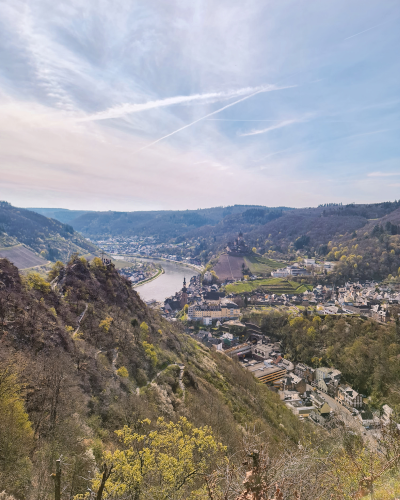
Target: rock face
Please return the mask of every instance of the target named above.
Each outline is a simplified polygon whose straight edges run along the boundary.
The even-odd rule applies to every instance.
[[[0,289],[6,289],[16,291],[21,291],[21,280],[19,275],[18,270],[13,264],[6,259],[0,257]]]

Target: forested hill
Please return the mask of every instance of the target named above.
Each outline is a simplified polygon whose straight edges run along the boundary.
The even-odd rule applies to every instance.
[[[212,231],[218,234],[225,234],[229,231],[239,231],[243,228],[250,228],[254,225],[263,224],[282,215],[283,212],[291,209],[284,207],[270,208],[251,205],[235,205],[233,206],[181,211],[152,211],[118,212],[113,211],[103,212],[90,212],[82,213],[78,211],[72,211],[53,209],[29,209],[66,221],[74,227],[74,229],[89,237],[120,236],[124,237],[135,236],[151,236],[160,241],[170,241],[177,238],[182,240],[192,232],[204,230],[208,232]]]
[[[28,210],[15,207],[6,202],[0,202],[0,257],[8,257],[21,268],[26,268],[46,263],[47,260],[54,261],[58,259],[67,260],[69,255],[75,252],[88,255],[97,251],[96,247],[74,230],[72,226]]]
[[[400,264],[400,201],[371,204],[327,205],[313,208],[291,209],[283,207],[273,208],[239,205],[191,211],[117,212],[90,212],[82,214],[70,221],[72,226],[86,236],[102,238],[112,236],[153,236],[157,242],[179,243],[185,241],[193,246],[193,256],[201,255],[202,262],[206,262],[225,249],[228,242],[234,239],[239,231],[243,232],[248,246],[264,256],[285,260],[296,259],[298,254],[318,257],[338,262],[337,273],[340,279],[384,279],[390,274],[397,275]]]
[[[74,255],[67,266],[56,263],[46,282],[37,272],[21,277],[16,268],[5,259],[0,259],[0,488],[20,499],[53,498],[54,485],[52,477],[56,458],[62,457],[62,498],[71,499],[93,487],[92,479],[101,468],[106,453],[121,446],[114,431],[128,425],[135,431],[165,429],[157,419],[161,417],[189,433],[191,426],[210,428],[195,434],[196,439],[204,435],[203,449],[210,451],[202,467],[203,475],[217,465],[214,459],[217,451],[231,454],[237,452],[246,428],[263,433],[263,441],[285,442],[285,449],[297,443],[305,428],[269,389],[227,356],[212,352],[183,333],[179,325],[167,322],[145,305],[127,281],[117,273],[113,265],[104,266],[98,257],[90,263]],[[175,498],[188,498],[191,491],[199,487],[205,492],[204,476],[191,478]],[[149,474],[142,478],[144,491],[158,487],[157,478]],[[228,448],[213,447],[214,439]]]

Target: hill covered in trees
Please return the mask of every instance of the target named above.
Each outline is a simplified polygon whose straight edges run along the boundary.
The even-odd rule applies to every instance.
[[[71,226],[28,210],[14,207],[6,202],[0,202],[0,257],[7,257],[20,268],[27,268],[45,264],[49,260],[54,262],[58,259],[67,260],[69,255],[75,252],[86,255],[97,251],[96,247],[75,231]]]
[[[362,438],[333,420],[331,431],[298,420],[269,389],[226,355],[208,349],[185,334],[180,324],[168,322],[144,304],[125,278],[119,275],[112,264],[105,266],[98,257],[91,262],[74,254],[68,264],[56,263],[46,280],[35,272],[22,277],[7,259],[0,259],[0,486],[2,500],[52,498],[57,490],[62,500],[97,498],[107,500],[120,500],[160,498],[210,500],[255,498],[256,493],[269,500],[305,498],[312,500],[362,498],[374,489],[377,499],[385,500],[387,491],[398,492],[399,434],[395,425],[383,428],[379,451],[369,448]],[[398,350],[395,334],[373,325],[363,328],[341,320],[327,319],[317,325],[305,318],[290,319],[282,316],[267,318],[261,325],[264,331],[282,339],[291,357],[306,361],[320,355],[336,363],[342,355],[334,342],[347,342],[343,362],[345,378],[364,385],[366,390],[379,391],[380,365],[389,356],[389,377],[395,376],[398,369]],[[371,343],[371,360],[353,343],[362,336]],[[362,357],[353,371],[350,361],[351,352]],[[366,369],[369,362],[376,367],[369,375]],[[385,378],[380,389],[387,387]]]
[[[244,428],[251,428],[278,442],[297,443],[304,431],[300,423],[267,387],[257,382],[253,376],[227,357],[210,351],[184,334],[179,325],[168,323],[145,305],[127,281],[117,273],[113,265],[104,266],[98,257],[90,263],[75,254],[67,265],[57,263],[49,275],[52,285],[35,272],[21,278],[16,267],[4,259],[0,259],[0,487],[19,498],[51,498],[54,487],[51,475],[55,470],[55,460],[62,456],[64,499],[85,492],[101,469],[105,454],[112,453],[121,446],[115,431],[127,425],[133,432],[169,432],[159,417],[176,426],[169,431],[191,432],[191,428],[210,427],[202,431],[207,443],[211,434],[219,453],[211,452],[206,469],[211,472],[218,454],[234,453],[242,440]],[[188,482],[191,488],[205,487],[204,480],[196,477],[196,483]]]
[[[319,257],[338,262],[337,271],[338,279],[358,278],[363,279],[384,279],[390,274],[396,275],[400,266],[400,201],[371,204],[329,205],[303,209],[273,208],[239,205],[189,211],[115,212],[78,212],[69,220],[74,229],[89,237],[100,238],[112,236],[126,237],[133,236],[151,236],[158,242],[178,243],[183,242],[192,243],[196,255],[201,254],[202,261],[206,262],[225,249],[228,242],[234,240],[238,232],[242,231],[248,246],[266,257],[287,260],[295,258],[298,254]],[[57,209],[47,209],[52,213],[57,214]],[[70,217],[63,211],[61,217]]]
[[[153,211],[119,212],[112,211],[104,212],[87,212],[52,209],[30,209],[68,222],[76,230],[89,237],[110,237],[151,236],[162,242],[174,240],[182,241],[186,238],[190,238],[192,234],[199,234],[212,232],[216,234],[225,234],[229,232],[238,232],[242,226],[250,227],[265,223],[278,217],[285,211],[290,209],[285,207],[271,208],[248,205],[235,205],[226,207],[217,207],[206,209],[179,211]]]

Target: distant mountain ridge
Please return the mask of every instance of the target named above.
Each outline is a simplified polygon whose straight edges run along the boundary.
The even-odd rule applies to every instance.
[[[29,208],[29,207],[25,209],[42,215],[48,218],[55,219],[63,223],[69,224],[76,218],[92,211],[78,210],[72,210],[60,208]]]
[[[183,238],[192,231],[202,228],[214,227],[226,220],[222,231],[231,230],[226,225],[233,224],[235,230],[238,225],[259,224],[280,216],[283,212],[291,209],[287,207],[270,208],[256,205],[235,205],[226,207],[216,207],[196,210],[176,211],[171,210],[159,211],[142,211],[124,212],[110,211],[104,212],[86,211],[71,211],[64,209],[28,209],[73,225],[74,229],[89,237],[119,236],[123,237],[136,236],[152,236],[163,241],[167,241],[173,238]]]

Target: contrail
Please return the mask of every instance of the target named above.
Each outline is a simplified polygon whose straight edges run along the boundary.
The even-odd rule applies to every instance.
[[[94,121],[120,118],[128,114],[164,107],[175,105],[192,103],[197,101],[229,99],[248,94],[248,93],[261,90],[261,87],[248,87],[239,89],[221,92],[214,92],[210,93],[181,96],[176,96],[147,102],[139,104],[126,103],[76,120],[79,122]]]
[[[289,120],[283,121],[277,124],[264,129],[258,130],[253,130],[249,132],[238,134],[243,137],[248,136],[257,135],[269,132],[270,131],[285,127],[286,126],[303,121],[304,120],[295,119],[291,119],[293,120]]]
[[[271,85],[272,86],[265,87],[252,93],[251,94],[240,99],[223,107],[204,116],[168,134],[145,146],[137,150],[137,152],[144,150],[173,135],[197,123],[226,109],[248,99],[260,93],[262,93],[275,90],[279,90],[296,87],[296,85],[283,87],[278,87]]]
[[[352,38],[369,31],[385,23],[380,23],[367,29],[355,34],[344,39],[345,40],[351,39]]]
[[[232,119],[214,118],[210,118],[209,121],[224,121],[243,122],[276,122],[280,120],[262,119]]]

